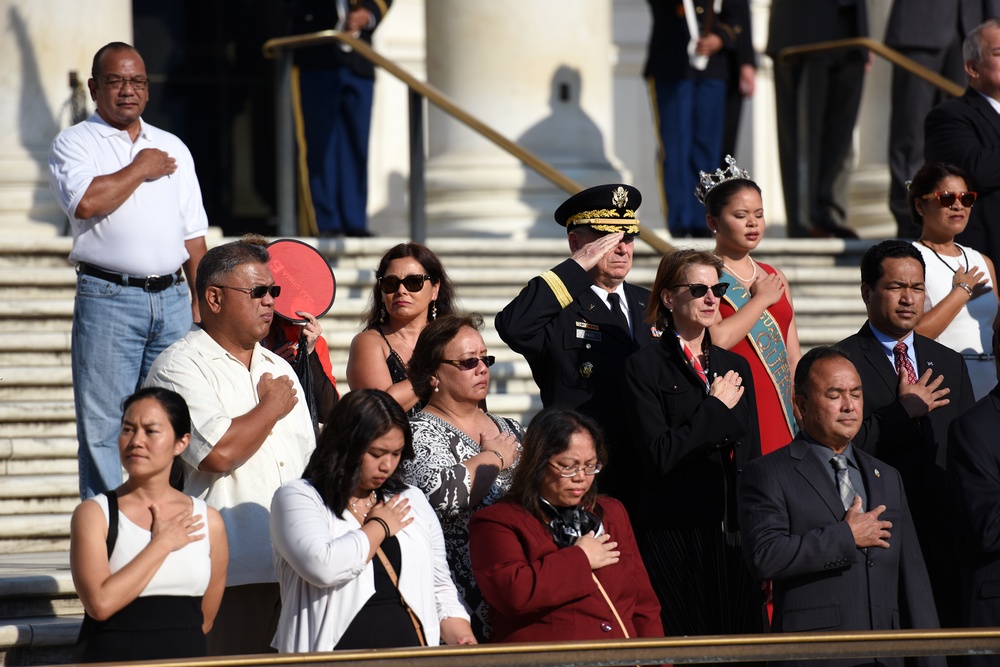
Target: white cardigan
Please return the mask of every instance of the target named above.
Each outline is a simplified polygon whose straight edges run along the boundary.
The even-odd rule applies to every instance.
[[[277,632],[271,645],[282,653],[332,651],[358,612],[375,592],[373,564],[365,561],[370,547],[367,536],[352,518],[339,518],[325,505],[317,492],[307,480],[299,479],[285,483],[276,491],[271,504],[270,531],[274,554],[274,566],[280,584],[282,607]],[[470,618],[458,594],[449,571],[440,523],[420,489],[409,487],[401,495],[409,500],[414,521],[397,534],[403,563],[399,583],[403,596],[421,622],[429,646],[440,644],[440,621],[448,617]]]

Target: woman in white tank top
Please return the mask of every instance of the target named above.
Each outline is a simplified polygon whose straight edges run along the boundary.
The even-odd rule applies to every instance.
[[[218,511],[170,486],[170,474],[174,459],[190,442],[190,417],[184,398],[169,390],[155,387],[140,390],[126,399],[118,444],[122,464],[128,474],[127,480],[117,489],[80,503],[72,518],[70,560],[74,583],[86,613],[78,645],[82,662],[166,659],[206,655],[205,634],[212,624],[223,594],[228,560],[228,549],[223,521]]]
[[[910,184],[908,195],[912,218],[922,228],[920,237],[914,244],[923,256],[925,264],[925,312],[916,328],[917,332],[963,354],[977,401],[985,395],[998,383],[991,342],[993,326],[998,310],[996,279],[993,262],[976,250],[956,243],[954,238],[965,229],[977,194],[971,190],[967,174],[958,167],[937,163],[928,163],[919,170]]]

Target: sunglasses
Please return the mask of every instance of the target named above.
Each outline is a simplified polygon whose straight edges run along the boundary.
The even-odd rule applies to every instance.
[[[447,363],[463,370],[473,370],[478,367],[479,362],[482,361],[488,368],[495,364],[495,356],[484,356],[482,357],[476,357],[460,360],[450,360],[444,359],[441,363]]]
[[[412,274],[402,278],[390,275],[381,277],[377,281],[382,292],[388,294],[392,294],[396,292],[401,284],[405,287],[408,292],[417,292],[421,291],[425,282],[432,279],[429,275],[421,274]]]
[[[281,287],[277,285],[262,285],[251,288],[219,285],[214,286],[225,289],[230,289],[247,293],[254,299],[261,299],[269,293],[271,297],[276,298],[281,294]]]
[[[953,206],[956,201],[959,201],[964,208],[971,208],[977,199],[977,192],[966,192],[956,193],[945,191],[920,196],[921,200],[929,200],[937,198],[942,207],[949,208]]]
[[[709,287],[707,285],[698,283],[694,284],[679,284],[674,286],[675,288],[684,287],[688,287],[691,295],[695,298],[700,298],[705,296],[710,289],[715,297],[720,298],[725,294],[730,284],[726,282],[721,282]]]

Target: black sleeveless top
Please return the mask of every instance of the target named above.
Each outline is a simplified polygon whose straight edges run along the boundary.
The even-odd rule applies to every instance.
[[[397,352],[393,348],[379,325],[374,328],[383,339],[389,348],[389,355],[386,360],[386,364],[393,384],[401,382],[408,379],[408,376],[405,363]],[[425,404],[418,400],[417,404],[407,412],[407,417],[412,417],[422,410]]]

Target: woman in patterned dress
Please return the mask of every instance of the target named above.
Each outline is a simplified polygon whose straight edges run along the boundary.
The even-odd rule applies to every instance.
[[[472,612],[473,629],[480,641],[488,637],[489,629],[486,607],[472,573],[469,553],[468,520],[472,513],[499,500],[509,488],[520,449],[522,429],[518,421],[493,415],[482,408],[488,391],[494,357],[489,356],[481,335],[482,317],[474,314],[466,316],[453,315],[440,317],[423,329],[409,364],[410,378],[417,396],[426,406],[410,419],[415,457],[403,464],[406,482],[423,490],[441,522],[449,565],[456,584]]]

